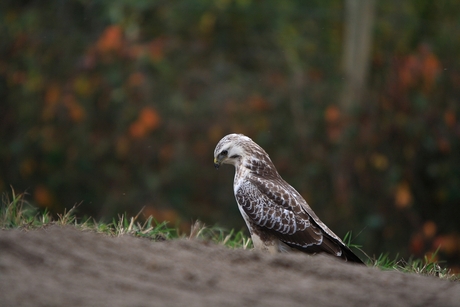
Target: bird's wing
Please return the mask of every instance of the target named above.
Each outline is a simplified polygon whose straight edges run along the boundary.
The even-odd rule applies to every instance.
[[[324,252],[344,257],[343,253],[349,250],[337,236],[323,223],[319,219],[299,193],[282,179],[272,180],[268,180],[258,176],[250,176],[240,187],[236,194],[237,201],[254,224],[276,236],[279,240],[292,247],[309,253]]]
[[[276,198],[264,192],[266,188],[258,182],[248,179],[241,184],[235,195],[238,203],[250,219],[253,224],[266,231],[274,235],[280,240],[285,243],[301,246],[305,248],[311,246],[320,245],[323,241],[323,233],[317,225],[311,223],[311,219],[307,214],[300,212],[295,212],[292,207],[287,204],[290,200]]]

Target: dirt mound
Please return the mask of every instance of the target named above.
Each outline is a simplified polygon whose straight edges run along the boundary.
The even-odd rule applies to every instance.
[[[83,232],[70,227],[52,227],[30,231],[8,230],[0,231],[0,306],[278,306],[460,306],[460,283],[445,281],[434,278],[395,272],[383,272],[377,269],[348,264],[325,256],[310,257],[303,254],[269,255],[254,251],[233,250],[207,242],[182,240],[157,242],[127,236],[116,238],[89,232]]]

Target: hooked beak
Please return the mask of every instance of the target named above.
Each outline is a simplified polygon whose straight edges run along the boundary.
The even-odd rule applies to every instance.
[[[216,157],[215,159],[214,157],[214,166],[216,169],[220,169],[219,168],[221,164],[221,161]]]

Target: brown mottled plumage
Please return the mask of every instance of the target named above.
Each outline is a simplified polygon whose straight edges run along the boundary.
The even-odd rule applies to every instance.
[[[241,134],[229,134],[220,140],[214,151],[214,163],[217,169],[221,164],[230,164],[235,165],[234,194],[241,213],[249,229],[255,248],[269,251],[273,253],[287,251],[294,249],[309,253],[317,253],[324,252],[341,258],[350,262],[363,263],[316,215],[301,195],[280,176],[268,155],[262,148],[248,137]]]

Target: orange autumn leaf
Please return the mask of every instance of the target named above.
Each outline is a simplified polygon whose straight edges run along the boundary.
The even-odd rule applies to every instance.
[[[429,92],[433,87],[441,69],[441,63],[428,45],[422,44],[415,53],[407,56],[402,63],[398,71],[399,82],[404,90],[416,85],[420,82],[422,82],[424,92]]]
[[[335,142],[340,139],[342,132],[343,124],[342,126],[341,119],[341,112],[339,107],[335,105],[331,105],[326,108],[326,109],[324,113],[324,118],[326,122],[327,126],[326,128],[326,132],[330,141]]]
[[[61,93],[59,86],[55,84],[51,84],[47,89],[45,93],[45,103],[49,105],[55,105],[58,101],[60,97],[60,93]]]
[[[421,73],[423,78],[425,89],[427,91],[431,90],[433,86],[436,79],[437,78],[441,68],[441,65],[439,61],[435,55],[431,53],[429,53],[429,54],[425,56],[421,64]]]
[[[404,61],[400,68],[398,72],[399,80],[401,81],[399,81],[402,86],[402,88],[406,89],[414,85],[416,81],[416,73],[418,69],[419,65],[419,63],[418,58],[414,55],[409,55]]]
[[[327,107],[325,111],[325,119],[327,123],[337,122],[340,118],[341,114],[340,113],[340,109],[335,105],[331,105]]]
[[[405,182],[403,182],[398,185],[396,189],[395,196],[395,203],[396,207],[400,208],[404,208],[409,207],[412,203],[413,198],[410,189],[409,185]]]
[[[67,107],[68,113],[73,122],[78,122],[82,121],[85,117],[86,113],[83,107],[81,106],[73,95],[67,94],[64,98],[64,105]]]
[[[433,247],[434,249],[438,249],[443,252],[449,255],[452,255],[460,251],[460,238],[455,235],[452,234],[448,235],[438,236],[433,243]]]
[[[44,207],[49,207],[53,202],[53,196],[51,192],[45,186],[41,185],[40,185],[35,188],[34,193],[34,199],[39,206]]]
[[[129,128],[130,135],[135,138],[140,138],[145,136],[147,132],[147,129],[139,121],[135,121],[137,122],[132,123]]]
[[[129,130],[132,137],[139,138],[146,136],[150,132],[154,130],[159,127],[160,121],[160,117],[155,109],[151,107],[144,107],[140,112],[139,116],[137,120],[131,124]]]
[[[123,42],[123,35],[121,27],[117,25],[113,25],[108,27],[107,27],[102,34],[97,42],[96,47],[100,52],[107,52],[120,50],[122,46]]]
[[[425,237],[426,238],[430,239],[434,237],[437,231],[437,228],[436,224],[432,221],[428,221],[424,223],[423,228],[423,233]]]
[[[148,130],[152,130],[156,129],[159,125],[160,121],[160,118],[157,112],[153,108],[149,107],[146,107],[141,110],[139,120]]]

